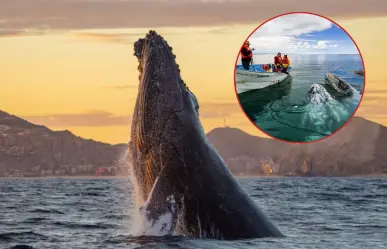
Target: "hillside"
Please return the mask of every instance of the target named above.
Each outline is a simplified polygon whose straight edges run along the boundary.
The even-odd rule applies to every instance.
[[[289,145],[286,143],[282,143],[272,139],[257,137],[251,135],[237,128],[223,127],[225,128],[217,128],[209,132],[207,136],[212,145],[213,145],[232,171],[237,174],[241,173],[246,174],[262,174],[261,164],[267,162],[273,162],[278,161],[282,153],[288,149]]]
[[[233,128],[218,128],[208,133],[208,138],[226,162],[235,157],[245,156],[250,164],[255,164],[255,169],[262,167],[261,161],[268,158],[272,159],[272,165],[276,166],[276,173],[280,174],[313,175],[317,175],[321,176],[332,175],[338,176],[364,174],[381,173],[387,173],[387,164],[385,163],[387,159],[387,128],[378,124],[356,116],[348,125],[334,135],[319,142],[308,144],[293,144],[280,142],[276,140],[252,136],[240,130]],[[238,165],[234,165],[229,168],[235,173],[243,173],[247,168],[240,159]],[[268,160],[264,160],[264,165]]]
[[[316,143],[308,144],[290,144],[271,139],[252,136],[236,128],[227,127],[214,129],[207,134],[209,140],[217,150],[234,174],[260,174],[264,173],[286,175],[344,176],[351,175],[387,173],[387,128],[376,123],[357,117],[335,135]],[[36,125],[15,116],[0,111],[0,177],[6,173],[23,172],[24,175],[93,175],[98,167],[116,166],[125,170],[128,166],[125,162],[124,154],[127,148],[127,144],[112,145],[82,138],[75,135],[68,131],[53,131],[44,126]]]
[[[96,168],[116,164],[119,157],[123,150],[123,145],[112,145],[91,140],[84,139],[75,135],[68,131],[53,131],[44,126],[36,125],[17,117],[4,112],[0,111],[0,175],[4,175],[5,172],[23,172],[29,174],[38,174],[44,171],[50,174],[55,174],[55,170],[59,174],[69,173],[86,174],[94,173]]]

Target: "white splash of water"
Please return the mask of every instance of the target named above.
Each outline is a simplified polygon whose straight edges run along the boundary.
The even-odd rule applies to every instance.
[[[167,211],[164,213],[158,215],[157,219],[150,219],[148,215],[148,209],[149,201],[146,202],[140,212],[143,220],[141,235],[152,236],[162,236],[171,235],[173,231],[173,215],[176,210],[176,206],[175,208],[176,202],[174,196],[170,195],[166,200],[167,204],[171,206],[172,209]]]
[[[146,201],[142,206],[138,206],[139,203],[136,203],[135,208],[133,211],[136,215],[135,216],[135,221],[132,227],[133,228],[131,232],[134,236],[161,236],[170,235],[173,229],[172,225],[173,223],[173,213],[176,212],[176,202],[174,196],[169,196],[166,200],[166,204],[171,208],[165,212],[161,214],[157,214],[157,219],[150,218],[149,211],[151,203],[151,198],[153,193],[159,179],[158,176],[149,194],[149,197]],[[138,186],[137,182],[136,177],[132,176],[133,184]],[[135,188],[138,192],[139,188]]]
[[[353,99],[359,102],[361,98],[362,94],[360,94],[360,92],[351,86],[351,87],[353,91],[352,99]]]
[[[140,212],[140,208],[144,203],[144,199],[141,193],[140,189],[140,185],[134,173],[133,166],[133,158],[131,158],[131,152],[130,149],[127,155],[129,170],[129,177],[132,187],[132,198],[131,219],[130,234],[135,235],[139,234],[143,223],[143,219]]]
[[[327,92],[323,86],[315,84],[311,88],[311,94],[313,91],[313,94],[309,95],[309,99],[310,103],[309,107],[309,111],[303,121],[309,124],[314,127],[318,127],[323,132],[327,131],[331,131],[337,128],[337,124],[345,122],[348,118],[349,114],[347,108],[343,104],[336,100]]]
[[[117,158],[118,164],[128,166],[130,162],[129,163],[128,156],[128,149],[126,149],[122,151]],[[129,178],[127,178],[126,181],[119,181],[121,182],[119,183],[124,185],[119,187],[121,187],[124,189],[129,189],[127,190],[133,189],[131,182]],[[132,226],[132,219],[130,218],[124,220],[124,225],[127,230],[130,230]],[[132,214],[131,210],[125,210],[125,214],[128,215],[129,218]],[[125,195],[125,197],[127,196],[128,200],[127,198],[126,201],[132,202],[132,197],[133,196]],[[123,172],[125,176],[125,174],[128,172]]]
[[[133,213],[133,221],[130,233],[135,236],[161,236],[170,235],[173,229],[172,225],[173,223],[173,213],[176,212],[176,202],[174,196],[169,196],[166,200],[166,204],[171,208],[168,210],[164,213],[158,215],[156,220],[151,218],[150,219],[149,211],[151,203],[151,198],[153,194],[154,190],[159,178],[157,177],[153,186],[149,194],[148,199],[144,202],[142,197],[137,179],[134,175],[133,168],[130,172],[130,178],[132,182],[133,188],[133,196],[136,200],[133,206],[132,215]]]

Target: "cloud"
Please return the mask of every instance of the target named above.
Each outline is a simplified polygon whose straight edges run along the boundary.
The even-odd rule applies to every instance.
[[[11,37],[30,36],[44,35],[52,32],[50,32],[50,27],[45,25],[43,25],[39,27],[28,29],[1,29],[1,23],[3,22],[0,22],[0,37]]]
[[[382,124],[385,123],[384,120],[387,119],[387,113],[385,109],[387,102],[386,93],[387,95],[387,89],[383,88],[370,88],[372,89],[366,87],[362,102],[361,102],[358,110],[356,115],[360,116],[367,117],[367,119],[372,119]],[[367,81],[367,85],[369,84],[373,85],[377,81]],[[387,80],[378,80],[377,82],[384,82]]]
[[[131,44],[135,41],[137,41],[139,37],[143,36],[149,30],[145,29],[138,29],[134,30],[128,29],[99,29],[98,32],[94,30],[78,30],[70,32],[70,35],[77,40],[89,41],[104,42],[114,43],[126,45]],[[228,27],[215,27],[206,29],[200,28],[195,28],[195,35],[206,34],[215,34],[219,35],[224,34],[232,34],[236,31],[234,31]],[[177,36],[181,35],[182,36],[192,33],[192,30],[175,28],[168,27],[163,29],[163,36],[168,36],[170,35]]]
[[[207,102],[203,102],[205,103],[200,103],[200,108],[199,113],[201,118],[220,118],[229,117],[234,115],[243,113],[243,111],[237,102],[233,103],[225,103]]]
[[[0,30],[0,37],[13,37],[24,36],[25,34],[26,33],[20,30]]]
[[[132,115],[115,115],[109,112],[101,110],[91,111],[83,113],[65,114],[53,114],[30,116],[23,116],[21,117],[33,123],[44,125],[51,128],[76,127],[86,127],[121,126],[130,126]],[[223,118],[243,114],[242,110],[237,102],[232,103],[203,102],[205,103],[200,103],[200,118],[208,119],[217,118]],[[128,87],[128,85],[124,85],[120,86],[116,86],[117,91],[121,87]]]
[[[298,36],[315,32],[326,30],[332,27],[333,23],[326,19],[318,16],[307,14],[290,14],[292,15],[287,15],[276,18],[266,23],[257,30],[252,36],[253,37],[268,36],[272,35],[291,36]]]
[[[105,89],[119,90],[130,89],[137,89],[138,87],[138,85],[130,85],[126,84],[124,85],[120,85],[108,86],[104,86]]]
[[[313,48],[320,49],[326,49],[328,47],[327,43],[329,42],[325,41],[317,41],[317,44],[313,46]]]
[[[277,51],[283,51],[287,53],[357,53],[357,50],[355,46],[352,42],[348,43],[349,37],[344,31],[340,30],[340,36],[345,36],[346,40],[337,38],[336,40],[330,39],[334,36],[338,38],[337,34],[332,34],[331,29],[333,27],[338,28],[334,23],[324,18],[309,14],[291,14],[289,15],[281,16],[267,22],[254,32],[249,39],[251,43],[251,46],[255,48],[257,52],[269,52],[274,53]],[[321,35],[321,31],[326,31],[325,35]]]
[[[126,126],[130,125],[131,116],[128,115],[124,116],[118,116],[108,112],[104,111],[90,111],[90,112],[74,114],[52,114],[36,116],[22,116],[27,120],[33,123],[44,125],[50,127],[66,127],[99,126]]]
[[[71,35],[78,40],[91,41],[106,42],[110,42],[122,44],[126,45],[127,44],[131,43],[131,40],[128,39],[127,35],[123,34],[113,34],[95,33],[75,33]]]
[[[70,35],[77,40],[86,41],[102,42],[106,42],[120,44],[124,45],[133,44],[133,42],[137,41],[139,37],[143,36],[148,30],[143,30],[143,32],[134,32],[125,28],[125,32],[123,32],[123,29],[112,29],[114,30],[106,29],[101,29],[97,32],[92,30],[82,30],[74,31],[70,32]],[[168,31],[163,32],[163,35],[183,35],[187,33],[183,31],[178,32]],[[215,32],[217,29],[206,31],[207,32]]]
[[[0,4],[0,28],[17,29],[31,28],[43,25],[48,25],[54,29],[72,29],[140,27],[149,28],[172,26],[177,26],[226,25],[233,24],[254,23],[258,24],[262,21],[282,13],[294,11],[299,11],[301,5],[303,10],[311,12],[322,13],[331,17],[355,17],[382,16],[386,15],[387,4],[386,0],[373,0],[363,1],[343,0],[339,1],[335,0],[316,1],[304,0],[288,0],[280,4],[276,1],[258,0],[179,0],[100,0],[97,1],[85,0],[18,0],[6,1],[2,0]]]

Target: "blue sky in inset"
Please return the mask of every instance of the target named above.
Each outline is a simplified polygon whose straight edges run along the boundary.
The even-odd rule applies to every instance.
[[[283,51],[283,53],[296,54],[357,54],[359,53],[355,45],[349,35],[337,25],[326,19],[321,17],[309,14],[291,14],[276,18],[266,23],[257,30],[249,39],[252,47],[256,49],[255,53],[275,53],[279,51]]]
[[[316,32],[312,32],[305,35],[300,35],[299,38],[303,39],[307,39],[311,37],[318,40],[346,40],[351,41],[351,40],[347,34],[338,26],[333,23],[332,22],[332,26],[328,29]]]

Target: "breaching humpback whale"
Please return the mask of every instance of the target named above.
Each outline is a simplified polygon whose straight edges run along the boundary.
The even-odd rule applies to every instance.
[[[145,38],[139,39],[134,45],[135,55],[139,62],[140,80],[131,129],[131,140],[129,144],[132,167],[132,171],[144,205],[140,209],[151,225],[163,220],[160,230],[165,234],[228,240],[277,236],[284,236],[263,213],[237,182],[215,149],[210,144],[199,120],[199,105],[195,96],[188,88],[181,77],[179,67],[176,63],[172,49],[164,39],[154,31],[149,31]]]

